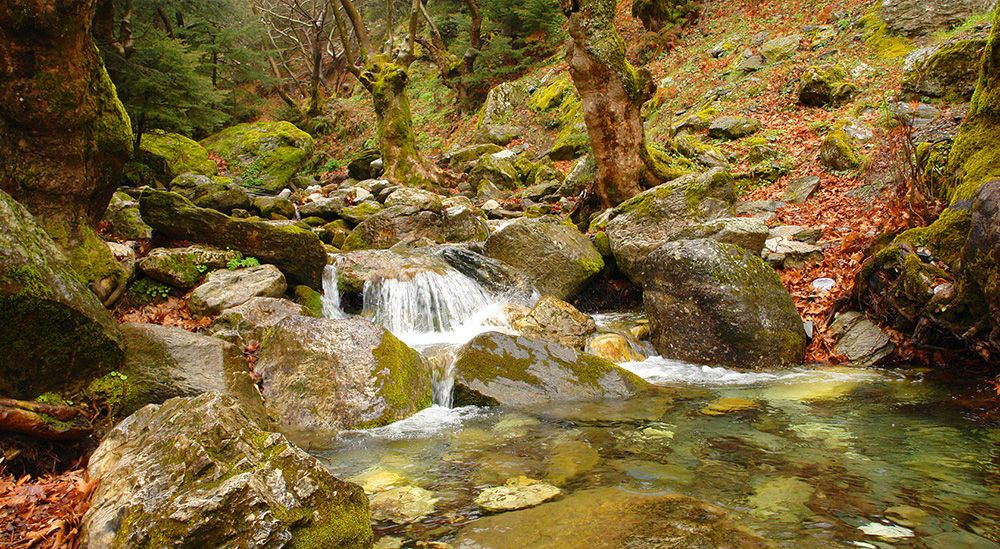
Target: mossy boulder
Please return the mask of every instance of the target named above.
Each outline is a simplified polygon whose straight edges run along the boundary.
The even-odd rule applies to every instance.
[[[586,154],[590,147],[590,139],[582,111],[582,104],[577,100],[567,108],[567,112],[561,116],[560,121],[562,126],[547,154],[550,159],[559,161],[572,160]]]
[[[721,243],[733,244],[758,255],[763,249],[769,235],[769,229],[763,220],[756,218],[721,218],[693,225],[681,230],[675,237],[679,240],[709,238]]]
[[[138,201],[131,196],[123,192],[116,192],[113,196],[102,221],[106,223],[110,234],[117,239],[126,240],[134,240],[151,239],[153,230],[142,220],[138,205]]]
[[[954,41],[937,47],[907,64],[902,87],[905,96],[912,98],[927,97],[944,99],[959,102],[971,99],[975,89],[980,70],[983,50],[986,45],[986,39],[967,39]]]
[[[651,325],[651,341],[661,356],[696,363],[750,370],[771,369],[800,365],[804,358],[806,338],[801,319],[779,276],[757,254],[731,244],[721,244],[711,239],[672,241],[652,252],[644,263],[644,306]]]
[[[286,187],[311,156],[315,146],[311,136],[288,122],[261,122],[241,124],[226,129],[200,142],[207,150],[218,155],[228,163],[230,174],[242,178],[242,184],[248,188],[275,194]]]
[[[249,210],[252,206],[251,199],[245,188],[236,184],[228,177],[214,177],[192,174],[184,174],[172,180],[168,189],[184,196],[200,207],[213,209],[227,214],[236,209]]]
[[[174,398],[161,405],[149,405],[116,426],[91,457],[88,469],[91,478],[100,479],[82,526],[84,544],[93,549],[128,547],[286,547],[364,549],[372,547],[371,520],[366,497],[359,486],[336,479],[318,460],[288,442],[282,435],[269,432],[232,397],[211,392],[198,397]]]
[[[1000,179],[995,179],[983,185],[977,193],[973,206],[970,228],[963,253],[962,264],[961,286],[966,302],[979,305],[973,309],[981,319],[988,319],[990,330],[988,338],[994,349],[1000,350]]]
[[[641,263],[647,255],[664,243],[673,239],[684,229],[703,222],[731,216],[735,197],[735,187],[733,177],[724,169],[716,168],[701,174],[687,175],[648,190],[621,204],[612,211],[606,229],[612,251],[618,266],[631,280],[641,284],[642,280]]]
[[[377,175],[371,164],[382,157],[379,150],[375,148],[367,148],[360,151],[350,158],[348,165],[348,172],[350,177],[357,180],[362,181],[370,179]]]
[[[501,146],[490,143],[484,144],[473,144],[458,148],[445,153],[444,159],[451,167],[460,167],[485,155],[499,152],[503,150]]]
[[[566,97],[575,93],[571,77],[568,73],[560,73],[552,78],[539,89],[533,93],[528,101],[528,106],[533,110],[539,112],[543,112],[551,110],[561,105]]]
[[[728,116],[724,116],[714,120],[708,128],[709,134],[712,138],[735,140],[755,134],[761,127],[761,123],[756,120],[744,117]]]
[[[850,100],[858,91],[857,86],[848,81],[847,71],[841,67],[836,65],[809,66],[800,77],[798,93],[798,100],[801,105],[812,107],[821,107],[831,105],[837,105]]]
[[[37,225],[29,212],[4,192],[0,191],[0,223],[4,228],[0,233],[0,309],[5,313],[0,335],[0,393],[10,397],[28,399],[49,391],[71,391],[116,368],[122,360],[122,337],[114,320],[96,297],[80,279],[49,235]]]
[[[326,263],[326,252],[320,239],[312,232],[294,225],[251,220],[237,219],[210,209],[200,208],[178,194],[147,189],[140,197],[140,209],[143,219],[153,227],[157,235],[174,240],[183,240],[236,250],[247,256],[255,257],[262,263],[269,263],[279,267],[292,284],[304,284],[321,289],[322,273]]]
[[[270,297],[275,298],[283,296],[287,289],[286,279],[279,269],[272,265],[259,265],[261,266],[231,270],[218,270],[209,274],[204,283],[199,286],[191,293],[188,304],[192,315],[199,317],[216,315],[227,309],[241,305],[256,297]]]
[[[393,206],[381,210],[360,222],[344,241],[343,250],[348,251],[389,248],[399,243],[426,239],[439,244],[453,242],[482,241],[486,239],[488,231],[484,221],[473,213],[469,208],[462,206],[454,206],[438,212],[407,206]]]
[[[310,310],[300,304],[284,298],[255,297],[240,305],[223,310],[215,319],[207,331],[211,335],[236,344],[243,348],[250,342],[263,340],[273,327],[286,317],[293,316],[313,316]]]
[[[217,164],[210,159],[208,151],[197,142],[179,134],[165,132],[161,130],[154,130],[143,135],[140,145],[144,163],[151,168],[161,184],[167,184],[179,175],[186,174],[193,174],[209,176],[215,175],[217,171]]]
[[[278,323],[263,342],[256,366],[266,406],[281,431],[295,440],[327,440],[341,430],[381,426],[406,418],[431,405],[432,394],[430,368],[421,356],[383,328],[360,318],[340,320],[290,316]]]
[[[487,181],[501,189],[513,190],[520,184],[521,178],[515,165],[517,153],[510,149],[482,155],[474,166],[469,176],[470,180],[478,186],[480,182]]]
[[[296,211],[295,206],[290,199],[274,196],[261,196],[252,198],[252,207],[257,210],[262,218],[267,219],[294,219]]]
[[[798,50],[804,37],[797,34],[775,38],[767,41],[760,48],[760,53],[768,63],[775,63],[793,57]]]
[[[485,255],[509,264],[522,273],[541,293],[563,299],[569,299],[580,291],[605,268],[604,261],[592,243],[571,224],[561,223],[556,218],[545,217],[534,219],[520,218],[489,237],[485,244]]]
[[[188,289],[194,287],[208,272],[226,267],[230,261],[242,259],[242,253],[231,250],[223,250],[206,246],[196,245],[183,248],[156,248],[152,250],[144,257],[138,260],[138,267],[147,276],[152,279],[179,289]]]
[[[820,159],[823,165],[834,171],[845,171],[857,168],[860,164],[860,160],[854,149],[855,142],[843,129],[838,127],[828,133],[824,138],[821,144],[820,151]]]
[[[604,399],[625,399],[650,386],[646,381],[608,361],[555,343],[531,339],[526,337],[492,332],[478,335],[459,350],[454,366],[455,382],[453,401],[455,405],[499,405],[522,406],[564,401],[592,401]]]
[[[669,27],[680,24],[688,17],[699,10],[701,3],[691,0],[632,0],[631,15],[641,20],[645,29],[651,32],[659,32],[665,27]]]

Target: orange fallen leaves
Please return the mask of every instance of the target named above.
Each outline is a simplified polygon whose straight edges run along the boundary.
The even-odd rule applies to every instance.
[[[82,517],[89,506],[90,498],[97,484],[96,480],[89,478],[84,470],[73,470],[65,473],[34,478],[27,476],[16,479],[10,476],[0,476],[0,547],[15,549],[40,548],[75,548],[81,546],[79,536]]]
[[[198,331],[207,328],[214,320],[210,317],[196,319],[192,317],[185,300],[174,297],[169,297],[164,301],[150,304],[137,308],[117,311],[116,316],[119,322],[149,323],[182,328],[189,331]]]

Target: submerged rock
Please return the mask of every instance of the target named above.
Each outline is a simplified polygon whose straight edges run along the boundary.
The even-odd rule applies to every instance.
[[[281,272],[274,265],[262,265],[256,267],[234,270],[221,270],[211,273],[203,284],[192,293],[189,300],[189,307],[193,316],[207,316],[216,315],[224,310],[241,305],[255,297],[279,297],[285,294],[287,284]]]
[[[275,325],[270,335],[262,342],[256,369],[262,380],[261,387],[267,409],[275,419],[280,430],[294,438],[325,440],[340,430],[381,426],[408,417],[431,404],[430,370],[421,356],[383,328],[360,318],[340,320],[290,316]]]
[[[558,487],[522,476],[517,478],[508,480],[505,485],[486,489],[477,495],[475,502],[479,507],[488,512],[496,513],[533,507],[556,497],[562,493]]]
[[[561,223],[551,218],[530,219],[522,218],[511,223],[488,238],[485,245],[486,256],[501,260],[519,270],[542,293],[562,299],[568,299],[583,289],[586,284],[604,269],[603,258],[590,241],[573,226]]]
[[[428,490],[412,485],[404,485],[389,488],[378,492],[370,496],[370,505],[373,520],[392,522],[398,524],[408,524],[419,520],[434,513],[438,499]]]
[[[261,262],[276,265],[295,284],[304,284],[314,288],[321,288],[322,273],[326,263],[326,253],[321,241],[314,233],[294,225],[237,219],[213,210],[198,207],[178,194],[151,190],[145,190],[140,198],[140,208],[144,220],[152,226],[158,235],[174,240],[185,240],[239,251],[245,255],[255,257]]]
[[[453,545],[460,548],[472,547],[496,549],[519,549],[527,547],[586,547],[594,549],[615,549],[623,547],[680,547],[724,549],[745,549],[768,548],[772,545],[744,527],[724,509],[682,495],[646,495],[615,488],[600,488],[573,493],[562,500],[543,504],[533,508],[481,518],[468,524],[459,534]]]
[[[286,187],[313,153],[314,143],[311,136],[288,122],[277,122],[261,122],[241,124],[227,128],[220,132],[205,139],[201,143],[207,150],[218,155],[228,163],[229,169],[236,176],[242,177],[243,186],[276,194]]]
[[[669,242],[650,255],[644,265],[645,292],[642,299],[652,326],[652,343],[663,356],[697,363],[719,365],[741,369],[762,369],[793,366],[803,362],[806,342],[802,322],[790,296],[776,273],[756,255],[733,245],[703,239]]]
[[[265,431],[231,397],[210,393],[198,397],[171,399],[162,405],[149,405],[116,426],[91,457],[88,471],[92,479],[101,479],[83,521],[81,538],[90,549],[109,549],[115,547],[294,547],[369,548],[373,538],[367,501],[360,487],[334,478],[315,458],[290,444],[282,435]]]
[[[610,362],[555,343],[533,340],[526,337],[491,332],[477,336],[459,350],[454,366],[455,376],[455,391],[453,399],[456,405],[527,405],[558,401],[575,401],[598,400],[605,398],[626,398],[650,386],[644,380]]]
[[[730,397],[724,397],[711,402],[701,409],[702,414],[710,416],[721,416],[731,414],[737,414],[760,409],[759,403],[746,399]]]
[[[122,359],[122,339],[117,324],[98,299],[80,280],[49,235],[37,225],[29,212],[5,193],[0,191],[0,279],[0,308],[5,316],[0,331],[0,394],[15,398],[30,399],[48,391],[76,388],[114,369]]]
[[[622,362],[637,361],[643,360],[647,357],[635,349],[627,337],[616,333],[601,333],[590,338],[586,344],[585,348],[586,352],[607,360],[618,363]]]

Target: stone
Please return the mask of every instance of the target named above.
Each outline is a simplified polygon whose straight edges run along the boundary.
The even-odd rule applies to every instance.
[[[514,190],[520,182],[520,177],[514,163],[518,154],[508,148],[495,153],[482,155],[476,163],[469,175],[470,180],[478,187],[482,181],[486,181],[503,190]]]
[[[820,246],[800,241],[794,238],[779,237],[769,238],[765,243],[765,248],[763,252],[763,258],[770,266],[786,268],[801,268],[807,265],[819,263],[823,260],[823,252]]]
[[[504,294],[514,297],[523,297],[525,302],[532,299],[535,291],[530,282],[519,272],[505,262],[493,259],[464,247],[453,246],[442,248],[440,255],[450,266],[477,282],[487,290],[496,294]]]
[[[651,342],[662,356],[695,363],[717,365],[746,370],[772,369],[799,365],[803,361],[806,342],[802,322],[790,296],[776,273],[755,254],[733,245],[702,239],[669,242],[650,254],[644,265],[644,306],[651,325]]]
[[[918,129],[927,127],[933,123],[940,115],[940,110],[934,106],[924,103],[920,103],[913,105],[908,102],[901,101],[889,103],[889,110],[898,121],[912,128]]]
[[[384,207],[403,206],[401,207],[414,208],[423,211],[440,212],[444,209],[443,202],[444,197],[426,190],[404,187],[389,194],[384,203]]]
[[[356,225],[364,222],[382,212],[384,208],[379,203],[372,201],[366,201],[350,206],[346,206],[339,211],[339,216],[351,224]]]
[[[848,74],[842,67],[835,65],[809,66],[803,73],[799,80],[798,100],[801,105],[812,107],[821,107],[831,105],[838,105],[851,99],[858,90],[856,86],[848,81]]]
[[[578,196],[592,184],[596,177],[597,169],[596,163],[590,155],[587,155],[578,159],[574,162],[573,166],[560,186],[557,190],[556,194],[567,197],[574,197]]]
[[[135,278],[136,270],[136,251],[134,247],[134,242],[119,243],[117,242],[106,242],[107,245],[115,259],[122,268],[126,274],[126,280],[130,281]]]
[[[755,218],[721,218],[690,226],[680,231],[674,238],[678,240],[688,239],[709,238],[721,243],[734,244],[752,252],[759,253],[763,249],[769,233],[767,225],[763,220]]]
[[[341,430],[382,426],[406,418],[431,405],[431,388],[430,369],[421,356],[383,328],[361,318],[333,319],[291,316],[277,323],[261,345],[256,366],[266,407],[281,432],[294,439],[329,443],[331,437]]]
[[[122,358],[122,337],[117,324],[95,295],[83,284],[51,237],[37,225],[29,212],[4,192],[0,191],[0,290],[0,309],[4,314],[0,335],[0,393],[11,398],[30,399],[49,391],[72,391],[117,367]]]
[[[805,176],[790,180],[785,192],[782,197],[783,201],[795,204],[803,204],[819,189],[820,183],[820,178],[816,176]]]
[[[513,321],[512,326],[521,333],[531,338],[553,341],[562,345],[580,350],[584,347],[588,336],[596,331],[596,325],[592,318],[578,310],[570,304],[550,296],[545,296],[538,301],[526,315]]]
[[[271,329],[282,320],[290,316],[308,316],[309,312],[304,306],[287,299],[266,297],[254,297],[243,304],[223,310],[216,318],[208,329],[209,334],[243,346],[253,340],[259,341],[263,339]]]
[[[562,223],[552,218],[531,219],[523,218],[514,221],[490,236],[486,241],[484,248],[486,256],[503,261],[521,272],[541,293],[565,300],[575,295],[604,269],[604,260],[591,242],[573,226]]]
[[[834,171],[844,171],[856,168],[860,165],[860,161],[853,147],[853,142],[842,129],[835,129],[827,134],[822,141],[820,149],[820,160],[823,165]]]
[[[688,227],[702,222],[731,216],[735,193],[734,180],[728,172],[720,168],[715,168],[704,173],[685,176],[648,190],[621,204],[612,211],[606,230],[618,268],[634,282],[642,284],[641,262],[653,251]]]
[[[343,246],[343,251],[352,251],[372,249],[387,249],[400,243],[427,239],[438,244],[486,240],[488,232],[485,222],[465,206],[455,206],[445,209],[441,213],[398,205],[382,210],[361,222],[346,239]]]
[[[886,22],[888,30],[910,37],[926,36],[938,30],[947,30],[963,22],[973,14],[987,12],[994,4],[994,0],[896,0],[880,4],[878,15]]]
[[[737,414],[760,409],[760,404],[754,401],[746,399],[730,397],[725,397],[714,400],[699,411],[704,415],[713,416],[720,416],[732,414]]]
[[[479,128],[510,123],[513,119],[516,108],[527,100],[529,95],[526,82],[522,80],[504,82],[491,88],[484,103],[480,114],[479,123]]]
[[[95,549],[156,546],[199,547],[280,547],[284,546],[362,548],[371,547],[373,537],[368,504],[360,487],[334,478],[318,460],[289,443],[282,435],[268,432],[230,396],[208,393],[197,397],[177,398],[144,408],[115,427],[90,458],[88,470],[91,479],[100,479],[82,524],[81,538],[85,546]]]
[[[486,512],[497,513],[533,507],[559,496],[562,492],[558,487],[522,476],[509,481],[503,486],[488,488],[479,493],[475,499],[475,503]]]
[[[449,151],[444,154],[443,160],[453,167],[458,167],[470,162],[478,159],[485,155],[497,153],[503,150],[501,146],[490,143],[484,144],[472,144]]]
[[[605,487],[574,492],[562,499],[531,508],[488,516],[470,522],[461,530],[453,543],[454,547],[488,547],[492,549],[519,549],[529,547],[585,547],[595,549],[612,549],[624,547],[710,547],[714,549],[762,549],[771,547],[770,543],[752,532],[722,508],[682,495],[645,494],[614,487]]]
[[[156,248],[152,250],[144,257],[138,260],[138,267],[148,277],[159,282],[181,289],[188,289],[194,287],[207,272],[227,267],[230,261],[242,259],[242,254],[236,251],[218,249],[206,246],[195,245],[183,248]]]
[[[989,323],[992,328],[989,336],[992,341],[1000,342],[1000,265],[997,260],[1000,256],[1000,179],[994,179],[983,184],[977,191],[973,201],[970,227],[962,254],[962,282],[968,298],[985,304],[988,311]]]
[[[752,53],[748,49],[744,56],[740,58],[740,59],[736,65],[736,70],[740,72],[747,73],[755,72],[763,69],[766,65],[766,59],[761,55]]]
[[[500,146],[505,146],[521,136],[522,132],[521,128],[513,125],[488,124],[481,126],[477,133],[477,138],[488,143]]]
[[[215,175],[217,171],[217,164],[209,158],[208,151],[197,142],[178,134],[165,132],[161,130],[153,130],[144,133],[140,145],[143,160],[152,170],[161,184],[167,184],[179,175],[186,174],[195,174],[207,176]]]
[[[412,485],[405,485],[390,488],[376,493],[370,497],[370,506],[373,520],[391,522],[397,524],[409,524],[417,521],[434,513],[438,499],[428,490]]]
[[[637,361],[642,361],[648,357],[636,350],[629,339],[621,334],[613,333],[601,333],[595,335],[588,340],[585,347],[585,351],[598,357],[607,360],[617,363]]]
[[[791,523],[798,523],[813,514],[807,505],[814,495],[815,488],[806,482],[793,477],[778,477],[764,482],[754,487],[754,492],[748,499],[747,503],[753,510],[753,514],[760,518],[776,522]]]
[[[835,352],[846,357],[855,366],[864,367],[877,365],[895,351],[895,346],[886,333],[860,313],[852,311],[838,315],[831,325],[828,334],[837,341],[834,347]]]
[[[718,118],[709,126],[709,136],[713,138],[724,139],[738,139],[752,135],[761,129],[761,123],[755,120],[743,117],[726,116]]]
[[[790,35],[769,40],[760,47],[760,52],[768,63],[773,63],[793,57],[798,50],[803,39],[803,35]]]
[[[323,270],[326,264],[326,252],[318,236],[309,231],[290,224],[281,224],[251,220],[237,219],[209,209],[199,208],[183,197],[174,193],[151,190],[145,190],[140,198],[140,210],[144,220],[152,226],[158,235],[171,240],[183,240],[236,250],[249,257],[256,257],[260,262],[276,265],[295,284],[304,284],[314,288],[321,288]]]
[[[314,151],[314,143],[312,137],[289,122],[275,122],[260,122],[240,124],[225,129],[201,141],[201,145],[227,162],[231,174],[242,179],[243,186],[275,195],[289,184]]]
[[[916,59],[908,58],[903,77],[902,88],[905,95],[911,98],[927,97],[932,98],[944,98],[956,101],[966,101],[971,99],[977,83],[982,60],[982,52],[986,45],[986,39],[978,39],[958,40],[936,46],[931,50],[925,52]]]
[[[216,315],[227,309],[241,305],[255,297],[282,297],[287,289],[287,284],[284,276],[277,267],[270,265],[259,266],[234,270],[220,270],[209,274],[204,283],[193,291],[188,302],[192,315],[199,317]]]
[[[296,211],[295,206],[289,198],[266,196],[252,198],[252,205],[260,214],[265,219],[281,218],[286,219],[294,219]]]
[[[248,210],[251,206],[251,199],[244,188],[233,183],[232,179],[225,177],[211,177],[203,175],[189,174],[183,174],[172,180],[169,186],[170,190],[179,194],[190,200],[197,206],[216,210],[225,213],[229,213],[237,209]]]
[[[143,220],[139,211],[138,201],[123,192],[116,192],[112,197],[111,201],[101,221],[108,226],[108,232],[115,238],[122,240],[147,240],[152,238],[152,229]]]
[[[453,401],[455,405],[502,405],[519,406],[564,401],[592,401],[607,398],[626,398],[650,386],[647,382],[610,362],[555,343],[533,340],[526,337],[491,332],[478,335],[459,350],[454,364],[455,386]]]
[[[368,148],[360,151],[351,158],[348,163],[348,173],[351,178],[360,181],[367,180],[377,176],[372,167],[372,163],[381,158],[381,154],[377,148]]]

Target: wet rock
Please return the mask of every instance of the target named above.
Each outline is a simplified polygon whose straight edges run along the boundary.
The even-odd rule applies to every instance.
[[[503,261],[520,271],[542,293],[562,299],[568,299],[577,293],[604,268],[604,261],[591,242],[573,226],[561,223],[551,218],[526,219],[522,218],[511,223],[489,237],[485,244],[486,256]]]
[[[470,523],[460,531],[454,545],[458,547],[488,547],[494,549],[518,549],[526,547],[587,547],[595,549],[608,549],[624,547],[711,547],[715,549],[749,549],[770,547],[769,543],[741,525],[723,509],[685,496],[675,495],[643,495],[615,488],[599,488],[574,493],[558,501],[543,504],[533,508],[481,518]]]
[[[820,178],[816,176],[806,176],[790,180],[782,199],[783,201],[796,204],[803,204],[819,189],[820,183]]]
[[[370,505],[373,520],[390,522],[398,524],[410,524],[434,513],[438,499],[428,490],[412,485],[407,485],[390,488],[376,493],[370,497]]]
[[[208,276],[203,284],[192,293],[189,300],[189,308],[194,316],[207,316],[216,315],[224,310],[241,305],[255,297],[279,297],[285,294],[287,287],[284,275],[273,265],[263,265],[244,269],[215,271]]]
[[[311,136],[288,122],[260,122],[241,124],[227,128],[201,141],[201,145],[227,162],[231,173],[242,178],[242,184],[246,187],[274,194],[286,187],[313,153],[314,143]]]
[[[208,333],[216,337],[235,343],[244,345],[252,340],[260,340],[276,325],[282,320],[290,316],[309,316],[309,311],[302,305],[286,299],[267,297],[254,297],[241,305],[223,310],[208,329]]]
[[[83,284],[48,234],[37,225],[29,212],[5,193],[0,191],[0,290],[0,306],[5,316],[0,330],[0,393],[12,398],[31,399],[44,392],[74,389],[114,369],[122,359],[122,339],[117,324],[94,294]]]
[[[614,333],[602,333],[593,336],[586,342],[585,351],[598,357],[617,363],[643,360],[648,357],[637,351],[631,343],[629,339],[622,335]]]
[[[113,237],[123,240],[140,240],[152,238],[152,229],[143,220],[139,211],[138,202],[129,195],[123,192],[116,192],[113,196],[107,210],[102,219],[109,227],[109,232]]]
[[[455,388],[454,401],[456,405],[526,405],[560,401],[575,401],[598,400],[605,398],[625,398],[649,386],[647,382],[609,362],[555,343],[534,340],[524,337],[491,332],[479,335],[466,344],[458,353],[455,365]]]
[[[760,409],[760,404],[752,400],[730,397],[724,397],[711,402],[704,407],[700,411],[703,415],[714,416],[722,416],[732,414],[737,414]]]
[[[479,493],[474,502],[485,511],[495,513],[517,510],[536,506],[560,495],[562,491],[555,486],[522,476],[508,481],[505,485],[486,489]]]
[[[327,441],[340,430],[380,426],[406,418],[431,404],[430,371],[422,357],[383,328],[360,318],[339,320],[291,316],[280,321],[262,343],[255,369],[262,378],[261,386],[266,406],[281,431],[294,439]]]
[[[709,238],[721,243],[734,244],[752,252],[759,253],[763,248],[768,236],[768,228],[764,221],[754,218],[721,218],[714,220],[700,223],[681,230],[676,236],[677,240]]]
[[[993,5],[993,0],[897,0],[880,5],[879,15],[886,23],[889,29],[897,33],[912,37],[929,35],[937,30],[946,30],[963,22],[973,14],[988,11]]]
[[[194,287],[207,272],[219,269],[225,268],[230,261],[241,259],[243,255],[238,252],[230,250],[222,250],[206,246],[195,246],[181,248],[155,248],[145,257],[138,260],[138,267],[147,276],[152,279],[177,288],[186,289]]]
[[[801,320],[788,293],[777,274],[755,254],[735,246],[702,239],[667,243],[651,254],[644,265],[644,305],[652,326],[652,343],[663,356],[697,363],[720,365],[741,369],[766,369],[798,365],[803,361],[806,342]]]
[[[761,127],[760,122],[752,119],[741,117],[726,116],[714,120],[709,127],[709,136],[713,138],[726,139],[738,139],[752,135],[758,131]]]
[[[908,58],[902,85],[903,92],[911,97],[947,98],[958,101],[971,99],[976,86],[982,59],[982,52],[986,45],[986,39],[972,39],[955,41],[937,46],[931,50],[920,53],[917,58]]]
[[[522,296],[527,299],[531,297],[534,291],[530,282],[518,271],[506,263],[480,254],[463,247],[449,246],[441,249],[440,256],[454,268],[463,274],[475,280],[486,289],[496,294],[509,293]]]
[[[791,35],[773,39],[766,42],[760,47],[760,52],[768,63],[773,63],[790,58],[797,52],[803,39],[803,35]]]
[[[788,477],[779,477],[762,483],[756,486],[753,493],[748,499],[747,504],[753,509],[753,513],[759,517],[772,521],[788,523],[798,523],[804,518],[812,515],[812,511],[806,506],[816,490],[809,484],[796,478]]]
[[[556,342],[562,345],[582,350],[586,342],[588,336],[596,331],[596,325],[592,318],[578,310],[567,302],[546,295],[536,303],[526,315],[513,321],[512,326],[526,336],[533,338]]]
[[[591,471],[600,461],[600,455],[592,446],[583,440],[579,440],[573,433],[567,433],[556,438],[552,444],[545,462],[546,467],[545,480],[557,486],[564,486],[572,480]]]
[[[683,230],[692,225],[730,216],[734,199],[734,180],[724,169],[716,168],[702,174],[685,176],[648,190],[621,204],[612,211],[606,230],[617,265],[632,281],[641,284],[642,280],[641,262],[653,251],[665,242],[672,240]]]
[[[860,313],[852,311],[838,315],[835,321],[830,325],[830,336],[837,340],[834,351],[844,356],[853,364],[857,366],[871,366],[876,365],[894,352],[895,346],[886,333]]]
[[[798,100],[801,105],[812,107],[819,107],[839,104],[850,100],[858,90],[857,86],[848,81],[848,74],[842,67],[835,65],[809,66],[800,78],[798,94]]]
[[[210,176],[215,174],[217,170],[216,163],[209,158],[208,151],[198,143],[184,136],[159,130],[154,130],[143,134],[140,146],[142,154],[142,159],[153,171],[160,183],[165,184],[180,175],[189,173]]]
[[[338,277],[338,285],[341,292],[363,292],[366,282],[375,282],[385,279],[412,279],[415,274],[428,271],[442,274],[448,271],[448,262],[432,253],[427,253],[423,250],[364,250],[337,255]]]
[[[100,479],[82,526],[83,543],[93,549],[154,546],[215,547],[280,547],[293,545],[352,548],[371,547],[372,533],[367,501],[360,487],[335,479],[319,461],[289,443],[282,435],[267,432],[231,397],[210,393],[198,397],[172,399],[163,404],[147,406],[115,427],[91,457],[88,471],[92,478]]]
[[[262,263],[270,263],[281,269],[292,283],[303,284],[316,288],[321,288],[322,272],[326,264],[326,253],[319,238],[312,232],[293,225],[238,219],[207,209],[198,207],[175,193],[145,190],[140,198],[140,208],[143,217],[155,230],[156,234],[168,239],[190,241],[238,251],[247,256],[255,257]]]

